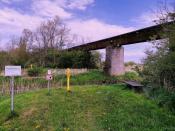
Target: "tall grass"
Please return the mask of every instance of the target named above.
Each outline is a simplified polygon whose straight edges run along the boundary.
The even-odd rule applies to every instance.
[[[20,93],[28,91],[41,89],[43,88],[47,88],[47,84],[49,82],[44,78],[46,77],[15,77],[14,87],[15,93]],[[3,94],[1,95],[10,94],[10,78],[8,77],[2,77],[1,75],[0,80],[0,93]],[[61,87],[61,81],[55,81],[55,79],[53,79],[51,83],[51,87],[53,87],[57,88]]]

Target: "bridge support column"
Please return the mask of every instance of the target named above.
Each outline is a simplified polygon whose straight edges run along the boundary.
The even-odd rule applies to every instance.
[[[125,71],[124,66],[124,48],[122,47],[114,47],[110,46],[106,48],[106,59],[104,71],[109,75],[114,76],[116,76],[124,74]]]

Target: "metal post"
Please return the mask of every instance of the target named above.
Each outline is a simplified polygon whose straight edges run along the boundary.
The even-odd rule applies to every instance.
[[[50,93],[50,80],[48,80],[48,86],[47,84],[48,88],[48,92]]]
[[[11,112],[14,112],[14,76],[12,76],[11,79],[10,84],[11,82],[10,86],[11,84]]]

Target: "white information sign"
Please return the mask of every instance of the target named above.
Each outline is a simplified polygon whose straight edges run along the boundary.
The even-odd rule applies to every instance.
[[[5,76],[21,76],[21,66],[5,66]]]

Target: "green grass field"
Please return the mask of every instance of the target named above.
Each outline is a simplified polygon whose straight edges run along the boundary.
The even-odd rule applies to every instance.
[[[175,130],[175,115],[174,115],[166,110],[158,107],[154,102],[147,99],[142,95],[133,92],[129,90],[124,89],[124,87],[119,85],[114,85],[110,86],[94,86],[72,87],[72,93],[67,93],[64,88],[60,89],[53,89],[49,96],[46,89],[35,92],[31,92],[15,96],[15,109],[18,115],[17,117],[11,118],[9,116],[10,108],[10,101],[9,97],[0,97],[0,130],[15,130],[26,131],[43,130],[50,131],[54,130],[61,131],[104,131],[102,130],[116,131],[120,130],[127,131],[131,130],[142,131],[146,131],[151,130],[156,131]]]

